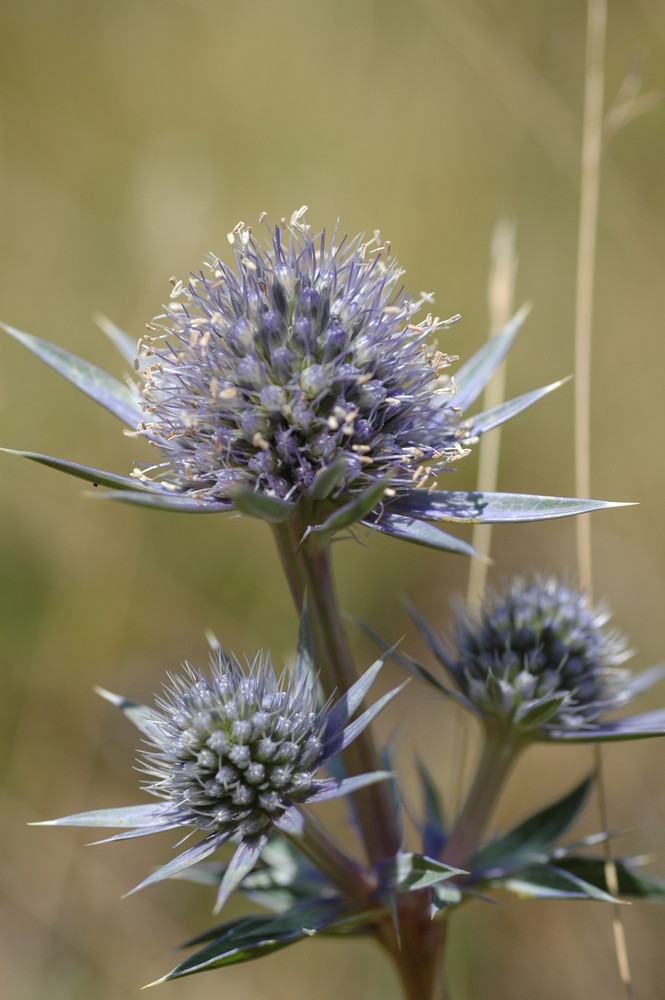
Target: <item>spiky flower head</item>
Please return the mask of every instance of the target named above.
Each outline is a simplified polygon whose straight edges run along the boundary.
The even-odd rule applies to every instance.
[[[241,222],[228,237],[234,246],[234,267],[211,255],[205,268],[186,283],[175,282],[167,311],[152,323],[155,335],[142,337],[138,362],[144,381],[142,431],[156,444],[163,461],[135,474],[206,504],[231,506],[240,488],[295,504],[305,498],[355,496],[379,479],[389,482],[388,495],[431,485],[436,470],[464,453],[465,430],[455,406],[445,407],[439,397],[452,392],[454,385],[443,373],[451,359],[431,347],[434,334],[449,323],[431,315],[418,316],[424,301],[409,294],[402,285],[402,270],[377,232],[371,239],[311,234],[302,209],[284,223],[267,227],[268,239],[262,243]],[[322,478],[333,466],[335,474],[323,485]]]
[[[153,778],[145,789],[168,802],[168,812],[179,825],[190,826],[203,832],[250,838],[266,833],[293,805],[303,803],[330,784],[329,779],[317,779],[315,774],[328,758],[339,733],[327,734],[328,710],[317,708],[317,686],[306,671],[276,676],[268,658],[258,655],[247,673],[236,659],[217,652],[208,675],[187,665],[183,674],[170,677],[170,683],[156,702],[160,722],[152,728],[152,750],[142,753],[145,769]]]
[[[7,326],[3,329],[126,423],[127,435],[145,439],[158,454],[156,462],[138,464],[128,476],[29,451],[17,453],[111,490],[106,496],[140,505],[195,513],[236,510],[277,524],[295,517],[294,528],[325,543],[336,532],[359,523],[384,533],[438,549],[474,554],[470,544],[441,530],[440,523],[526,521],[566,516],[613,505],[601,501],[437,489],[437,476],[484,435],[562,384],[556,382],[469,417],[468,411],[506,355],[528,310],[522,309],[451,377],[445,372],[454,359],[440,350],[436,336],[458,317],[443,321],[429,311],[432,295],[408,293],[402,283],[403,272],[379,234],[349,239],[337,229],[315,235],[305,222],[303,208],[288,220],[267,228],[263,242],[240,222],[229,235],[235,258],[230,266],[214,255],[186,281],[174,280],[168,305],[136,347],[132,338],[104,319],[101,327],[136,371],[129,385],[42,339]]]
[[[473,611],[460,605],[455,610],[452,640],[447,644],[440,641],[419,616],[414,616],[434,652],[450,673],[458,690],[454,696],[482,719],[533,739],[548,740],[586,741],[656,735],[663,733],[663,711],[606,722],[605,715],[621,708],[664,674],[661,666],[634,676],[621,665],[632,655],[622,634],[608,626],[610,615],[605,606],[591,606],[587,594],[552,577],[538,577],[531,581],[520,576],[505,584],[501,591],[489,590],[479,610]],[[431,677],[418,665],[421,674]]]
[[[624,636],[606,627],[610,615],[604,607],[589,607],[586,595],[551,578],[538,579],[533,582],[517,577],[501,592],[490,591],[477,615],[464,608],[457,608],[454,625],[455,675],[463,692],[483,714],[509,720],[519,728],[531,729],[539,707],[546,707],[538,723],[570,729],[583,728],[608,711],[620,706],[629,672],[620,666],[630,656]]]
[[[111,840],[182,828],[204,835],[200,841],[149,876],[137,888],[177,874],[205,858],[231,839],[240,843],[220,885],[217,902],[219,908],[257,860],[274,830],[297,836],[303,831],[302,806],[343,795],[389,776],[383,771],[341,779],[318,775],[321,768],[355,739],[395,694],[398,688],[383,696],[348,726],[383,663],[383,658],[372,665],[337,704],[318,705],[318,684],[301,649],[295,669],[276,676],[269,657],[259,653],[245,670],[236,658],[215,650],[208,674],[186,665],[182,674],[171,675],[153,710],[101,690],[145,733],[147,748],[141,750],[141,769],[150,777],[144,786],[160,803],[85,813],[50,821],[50,825],[103,826],[125,828]]]

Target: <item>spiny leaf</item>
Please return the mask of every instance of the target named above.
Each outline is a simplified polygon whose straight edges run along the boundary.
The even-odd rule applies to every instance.
[[[559,867],[545,864],[533,864],[508,876],[492,879],[490,884],[494,887],[503,888],[525,899],[541,899],[552,898],[585,899],[607,902],[617,902],[615,898],[603,890]]]
[[[498,869],[502,871],[512,870],[520,867],[530,860],[542,859],[545,855],[546,849],[564,833],[575,821],[587,798],[593,779],[589,776],[571,791],[557,801],[532,815],[505,834],[490,842],[473,857],[470,867],[474,873]]]
[[[522,395],[500,404],[471,418],[468,436],[479,436],[499,426],[535,403],[570,380],[568,377]]]
[[[158,982],[164,982],[201,972],[259,958],[305,938],[370,918],[377,913],[376,907],[343,910],[338,901],[314,900],[283,914],[242,918],[215,929],[216,939],[209,945],[180,963]],[[206,935],[189,942],[185,947],[196,944],[210,935]]]
[[[457,392],[455,402],[463,412],[479,397],[493,374],[504,359],[517,333],[530,310],[530,305],[526,304],[512,317],[504,327],[487,341],[456,373]]]
[[[391,509],[404,515],[434,521],[449,521],[455,523],[515,523],[560,518],[603,509],[631,505],[624,503],[585,499],[518,494],[486,492],[435,491],[429,494],[416,490],[395,499],[391,505]]]
[[[447,865],[442,862],[426,856],[415,853],[400,853],[383,867],[381,875],[382,888],[389,891],[404,892],[416,891],[436,885],[464,872],[460,869]]]
[[[637,859],[615,859],[619,895],[627,897],[663,902],[665,901],[665,882],[654,875],[636,871]],[[606,865],[604,859],[576,856],[569,856],[557,862],[558,867],[581,879],[603,890],[608,890],[606,879]]]
[[[478,557],[476,550],[467,542],[441,530],[434,525],[422,520],[385,510],[376,521],[364,521],[363,523],[375,530],[396,538],[404,539],[413,543],[438,550],[474,557]]]
[[[248,488],[241,487],[233,490],[231,494],[235,507],[246,515],[262,519],[270,523],[280,523],[286,520],[293,514],[295,507],[292,503],[260,493]]]
[[[101,369],[81,359],[60,347],[33,335],[25,333],[5,324],[0,324],[5,331],[34,354],[85,393],[118,417],[134,430],[144,416],[136,393]]]

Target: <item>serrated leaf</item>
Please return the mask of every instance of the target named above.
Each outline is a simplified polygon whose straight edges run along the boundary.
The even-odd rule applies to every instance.
[[[593,779],[589,776],[575,788],[557,801],[532,815],[505,834],[496,838],[475,854],[470,864],[472,872],[479,873],[496,870],[505,871],[516,869],[533,860],[539,860],[546,856],[547,848],[566,832],[577,818],[587,798]]]
[[[295,505],[275,497],[271,497],[246,487],[240,487],[231,491],[231,496],[235,507],[244,514],[264,520],[270,523],[281,523],[288,519],[295,511]]]
[[[545,899],[549,898],[586,899],[607,902],[618,902],[615,898],[603,890],[559,867],[545,864],[533,864],[513,874],[500,878],[493,878],[490,884],[496,888],[503,888],[525,899]]]
[[[333,929],[336,924],[343,924],[353,917],[361,915],[351,909],[345,912],[337,901],[317,900],[295,908],[283,914],[240,918],[216,929],[182,946],[188,947],[208,938],[213,932],[217,936],[210,944],[179,964],[158,982],[164,982],[205,971],[252,960],[271,953],[303,939]],[[368,909],[368,915],[375,911]]]
[[[71,382],[78,388],[112,413],[134,430],[143,418],[143,413],[137,395],[125,385],[104,371],[61,348],[33,335],[25,333],[5,324],[0,324],[5,331],[39,358]]]
[[[619,896],[663,902],[665,900],[665,882],[656,876],[636,871],[636,865],[634,859],[615,859],[614,863],[616,868]],[[569,856],[557,862],[557,866],[571,874],[603,890],[608,890],[605,874],[606,865],[604,860],[599,858]]]
[[[400,853],[383,867],[381,874],[382,889],[395,892],[407,892],[416,891],[436,885],[458,875],[465,874],[462,870],[445,864],[433,858],[415,853]]]

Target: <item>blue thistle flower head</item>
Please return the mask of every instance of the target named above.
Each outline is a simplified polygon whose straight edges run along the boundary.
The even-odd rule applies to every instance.
[[[486,722],[512,730],[530,739],[582,742],[659,735],[665,732],[665,714],[662,710],[607,722],[604,716],[618,710],[664,675],[662,664],[635,676],[622,665],[632,654],[622,633],[608,627],[610,615],[605,605],[590,606],[587,594],[552,577],[537,577],[533,581],[519,577],[505,584],[501,591],[489,590],[478,612],[459,605],[455,610],[451,642],[443,644],[418,615],[413,615],[430,646],[455,682],[456,691],[440,686]],[[419,664],[418,672],[437,683]]]
[[[512,721],[518,728],[536,705],[545,703],[552,708],[546,724],[555,728],[582,729],[622,703],[625,685],[631,674],[621,666],[630,655],[625,638],[617,631],[606,628],[610,613],[603,607],[590,608],[585,593],[565,585],[552,578],[538,579],[532,583],[517,577],[502,592],[490,591],[476,616],[463,606],[456,609],[454,626],[455,674],[462,691],[482,713]],[[561,701],[555,709],[553,699]]]
[[[239,488],[293,503],[320,496],[321,478],[333,465],[337,471],[329,487],[332,499],[353,497],[381,478],[387,482],[388,497],[432,484],[435,471],[465,453],[466,428],[456,407],[442,405],[439,396],[452,393],[454,384],[443,373],[451,359],[430,349],[433,335],[446,324],[430,313],[418,319],[421,303],[403,289],[401,269],[377,233],[371,240],[338,238],[338,232],[313,236],[298,212],[288,224],[269,227],[265,244],[240,224],[230,236],[235,248],[234,268],[214,256],[187,284],[176,282],[167,311],[152,324],[160,336],[142,337],[138,362],[143,377],[141,430],[158,448],[162,461],[136,475],[205,504],[232,507]]]
[[[318,705],[318,684],[312,673],[310,651],[300,644],[295,670],[276,675],[269,657],[259,653],[245,670],[237,659],[215,649],[208,674],[186,665],[181,675],[171,675],[153,709],[101,690],[101,694],[120,708],[143,733],[145,746],[141,751],[140,768],[149,777],[143,788],[160,801],[126,808],[98,810],[50,821],[46,825],[117,827],[123,830],[109,840],[123,839],[170,830],[187,830],[187,835],[202,834],[202,839],[145,879],[137,888],[178,874],[202,860],[231,840],[239,844],[219,885],[217,910],[255,864],[273,832],[277,831],[297,837],[303,833],[303,806],[347,794],[390,776],[384,771],[343,778],[320,776],[320,770],[357,737],[400,689],[391,690],[349,724],[382,666],[383,658],[375,662],[336,704]]]
[[[334,752],[339,733],[327,733],[329,711],[317,708],[317,687],[309,673],[302,671],[277,678],[268,657],[257,656],[247,673],[236,659],[216,652],[208,676],[186,664],[184,674],[172,676],[157,704],[155,723],[148,738],[153,748],[142,752],[143,766],[151,778],[144,788],[168,804],[162,818],[206,833],[253,838],[271,829],[295,804],[301,804],[329,785],[329,779],[316,779],[316,773]]]
[[[154,463],[136,464],[132,475],[121,475],[30,451],[18,454],[110,489],[104,496],[146,506],[197,513],[236,510],[277,524],[296,516],[299,531],[318,533],[320,542],[358,523],[390,535],[438,549],[474,554],[471,545],[441,530],[441,522],[492,522],[541,520],[614,505],[602,501],[437,489],[437,476],[466,454],[481,435],[505,422],[561,384],[555,382],[471,417],[467,413],[507,353],[527,311],[522,310],[451,377],[446,370],[455,359],[440,351],[434,338],[459,317],[443,321],[428,311],[432,296],[410,294],[403,285],[403,271],[380,236],[347,238],[336,228],[315,235],[304,221],[304,208],[274,227],[267,224],[263,242],[240,222],[229,235],[234,257],[232,265],[211,254],[204,268],[184,282],[174,280],[169,303],[137,345],[108,320],[100,324],[135,372],[128,385],[46,341],[7,326],[4,330],[126,423],[128,436],[146,440],[158,454]]]

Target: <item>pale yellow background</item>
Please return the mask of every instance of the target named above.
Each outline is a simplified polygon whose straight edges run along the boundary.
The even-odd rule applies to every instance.
[[[535,305],[507,369],[509,392],[516,394],[571,373],[585,3],[505,0],[253,0],[5,0],[0,13],[0,316],[119,373],[123,367],[91,320],[101,310],[137,337],[168,294],[169,275],[186,276],[209,249],[227,255],[226,233],[239,218],[252,223],[263,209],[276,219],[307,202],[313,227],[341,223],[350,232],[380,228],[405,266],[410,288],[435,291],[439,313],[464,315],[441,345],[466,359],[488,332],[485,289],[491,233],[499,217],[516,220],[520,261],[517,297]],[[126,1000],[174,962],[166,949],[209,925],[211,899],[204,890],[179,883],[160,885],[124,901],[120,896],[171,853],[170,837],[86,849],[87,832],[28,828],[26,822],[74,811],[139,801],[135,731],[92,693],[94,683],[146,700],[184,657],[203,665],[207,626],[238,653],[269,645],[278,663],[292,651],[296,626],[266,526],[247,520],[151,513],[82,499],[79,483],[0,455],[0,738],[2,749],[0,955],[3,994],[12,1000]],[[610,601],[644,668],[665,655],[664,392],[665,110],[628,125],[607,148],[601,191],[593,391],[593,495],[639,502],[639,507],[601,513],[593,519],[596,591]],[[455,1000],[621,998],[613,962],[609,911],[598,904],[523,903],[510,899],[505,909],[474,903],[454,922],[450,968]],[[111,417],[6,338],[0,342],[0,444],[56,454],[125,473],[142,453]],[[369,942],[304,944],[259,962],[161,987],[171,999],[397,998],[392,970]],[[406,594],[445,629],[448,595],[465,590],[466,561],[373,538],[366,548],[346,542],[336,549],[344,605],[392,640],[411,629],[399,601]],[[503,442],[500,488],[549,494],[574,492],[571,384],[508,427]],[[619,842],[625,851],[654,853],[653,869],[665,873],[665,743],[649,742],[606,751],[611,824],[638,829]],[[414,683],[379,728],[397,744],[410,807],[415,803],[412,756],[420,753],[451,795],[459,756],[459,726],[453,712]],[[665,8],[655,0],[609,4],[608,103],[635,62],[644,69],[645,90],[665,89]],[[510,784],[497,823],[509,822],[571,784],[592,765],[589,750],[555,749],[529,752]],[[574,574],[573,523],[497,529],[493,578],[533,566]],[[638,998],[662,997],[663,909],[636,906],[624,910]],[[476,460],[469,458],[443,485],[472,486]],[[368,642],[353,634],[362,661],[373,655]],[[598,827],[593,807],[580,830]],[[335,812],[339,837],[350,836]],[[399,676],[390,666],[382,688]],[[412,636],[403,648],[423,651]]]

